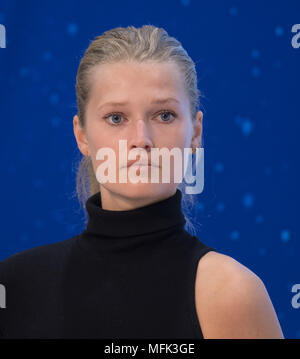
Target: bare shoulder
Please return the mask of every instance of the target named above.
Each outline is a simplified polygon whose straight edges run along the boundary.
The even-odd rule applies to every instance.
[[[273,306],[264,284],[258,276],[248,268],[231,257],[214,251],[211,251],[202,257],[198,264],[195,287],[195,299],[197,314],[204,338],[283,338],[282,331]]]

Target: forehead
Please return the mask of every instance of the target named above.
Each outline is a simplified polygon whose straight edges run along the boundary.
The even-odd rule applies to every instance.
[[[109,100],[120,98],[130,95],[148,97],[171,96],[180,97],[184,95],[184,84],[182,80],[182,76],[177,65],[172,62],[165,62],[161,63],[150,61],[141,63],[135,62],[128,62],[108,63],[95,66],[90,74],[91,94],[91,98],[95,97],[102,102]]]

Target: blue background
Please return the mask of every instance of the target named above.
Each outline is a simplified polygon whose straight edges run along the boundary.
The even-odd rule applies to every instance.
[[[300,50],[292,47],[292,26],[300,22],[300,1],[198,1],[194,0],[152,1],[10,1],[0,3],[0,23],[6,26],[6,49],[0,49],[1,189],[1,210],[2,230],[0,242],[0,259],[29,248],[67,239],[83,230],[82,211],[73,195],[75,188],[75,165],[80,157],[73,133],[72,119],[76,111],[75,78],[80,59],[92,39],[106,30],[119,26],[152,24],[164,28],[181,42],[196,64],[200,89],[203,95],[202,102],[205,157],[205,188],[199,199],[195,219],[200,227],[198,235],[201,241],[234,258],[256,273],[264,282],[273,303],[286,338],[300,338],[300,309],[294,309],[291,304],[293,284],[300,283],[299,254],[299,155],[298,148],[300,123],[299,110]]]

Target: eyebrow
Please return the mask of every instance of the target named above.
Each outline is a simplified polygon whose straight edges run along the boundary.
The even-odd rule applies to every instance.
[[[168,97],[170,98],[160,99],[156,99],[151,102],[151,104],[164,104],[170,102],[175,102],[179,104],[180,103],[176,98]],[[102,107],[110,105],[115,106],[124,106],[128,104],[128,102],[108,102],[98,107],[97,110],[99,111]]]

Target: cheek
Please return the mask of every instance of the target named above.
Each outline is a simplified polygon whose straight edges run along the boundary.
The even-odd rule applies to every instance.
[[[95,133],[91,133],[88,140],[93,163],[94,163],[95,167],[104,162],[111,161],[113,161],[114,157],[110,155],[111,149],[114,153],[116,158],[116,161],[118,161],[118,156],[119,152],[118,145],[118,141],[112,141],[111,137],[106,135],[102,132],[98,131],[95,131]],[[97,154],[100,149],[102,150],[102,154],[105,153],[105,149],[108,149],[109,156],[107,155],[104,156],[104,159],[96,159]]]
[[[190,130],[186,123],[182,124],[184,125],[179,126],[172,131],[169,132],[167,138],[163,139],[165,146],[169,148],[173,148],[175,147],[179,148],[183,150],[184,148],[189,146],[190,136]]]
[[[112,144],[108,137],[103,134],[103,131],[100,131],[95,129],[94,132],[91,128],[88,139],[89,147],[95,155],[99,148],[107,147],[111,148]]]

